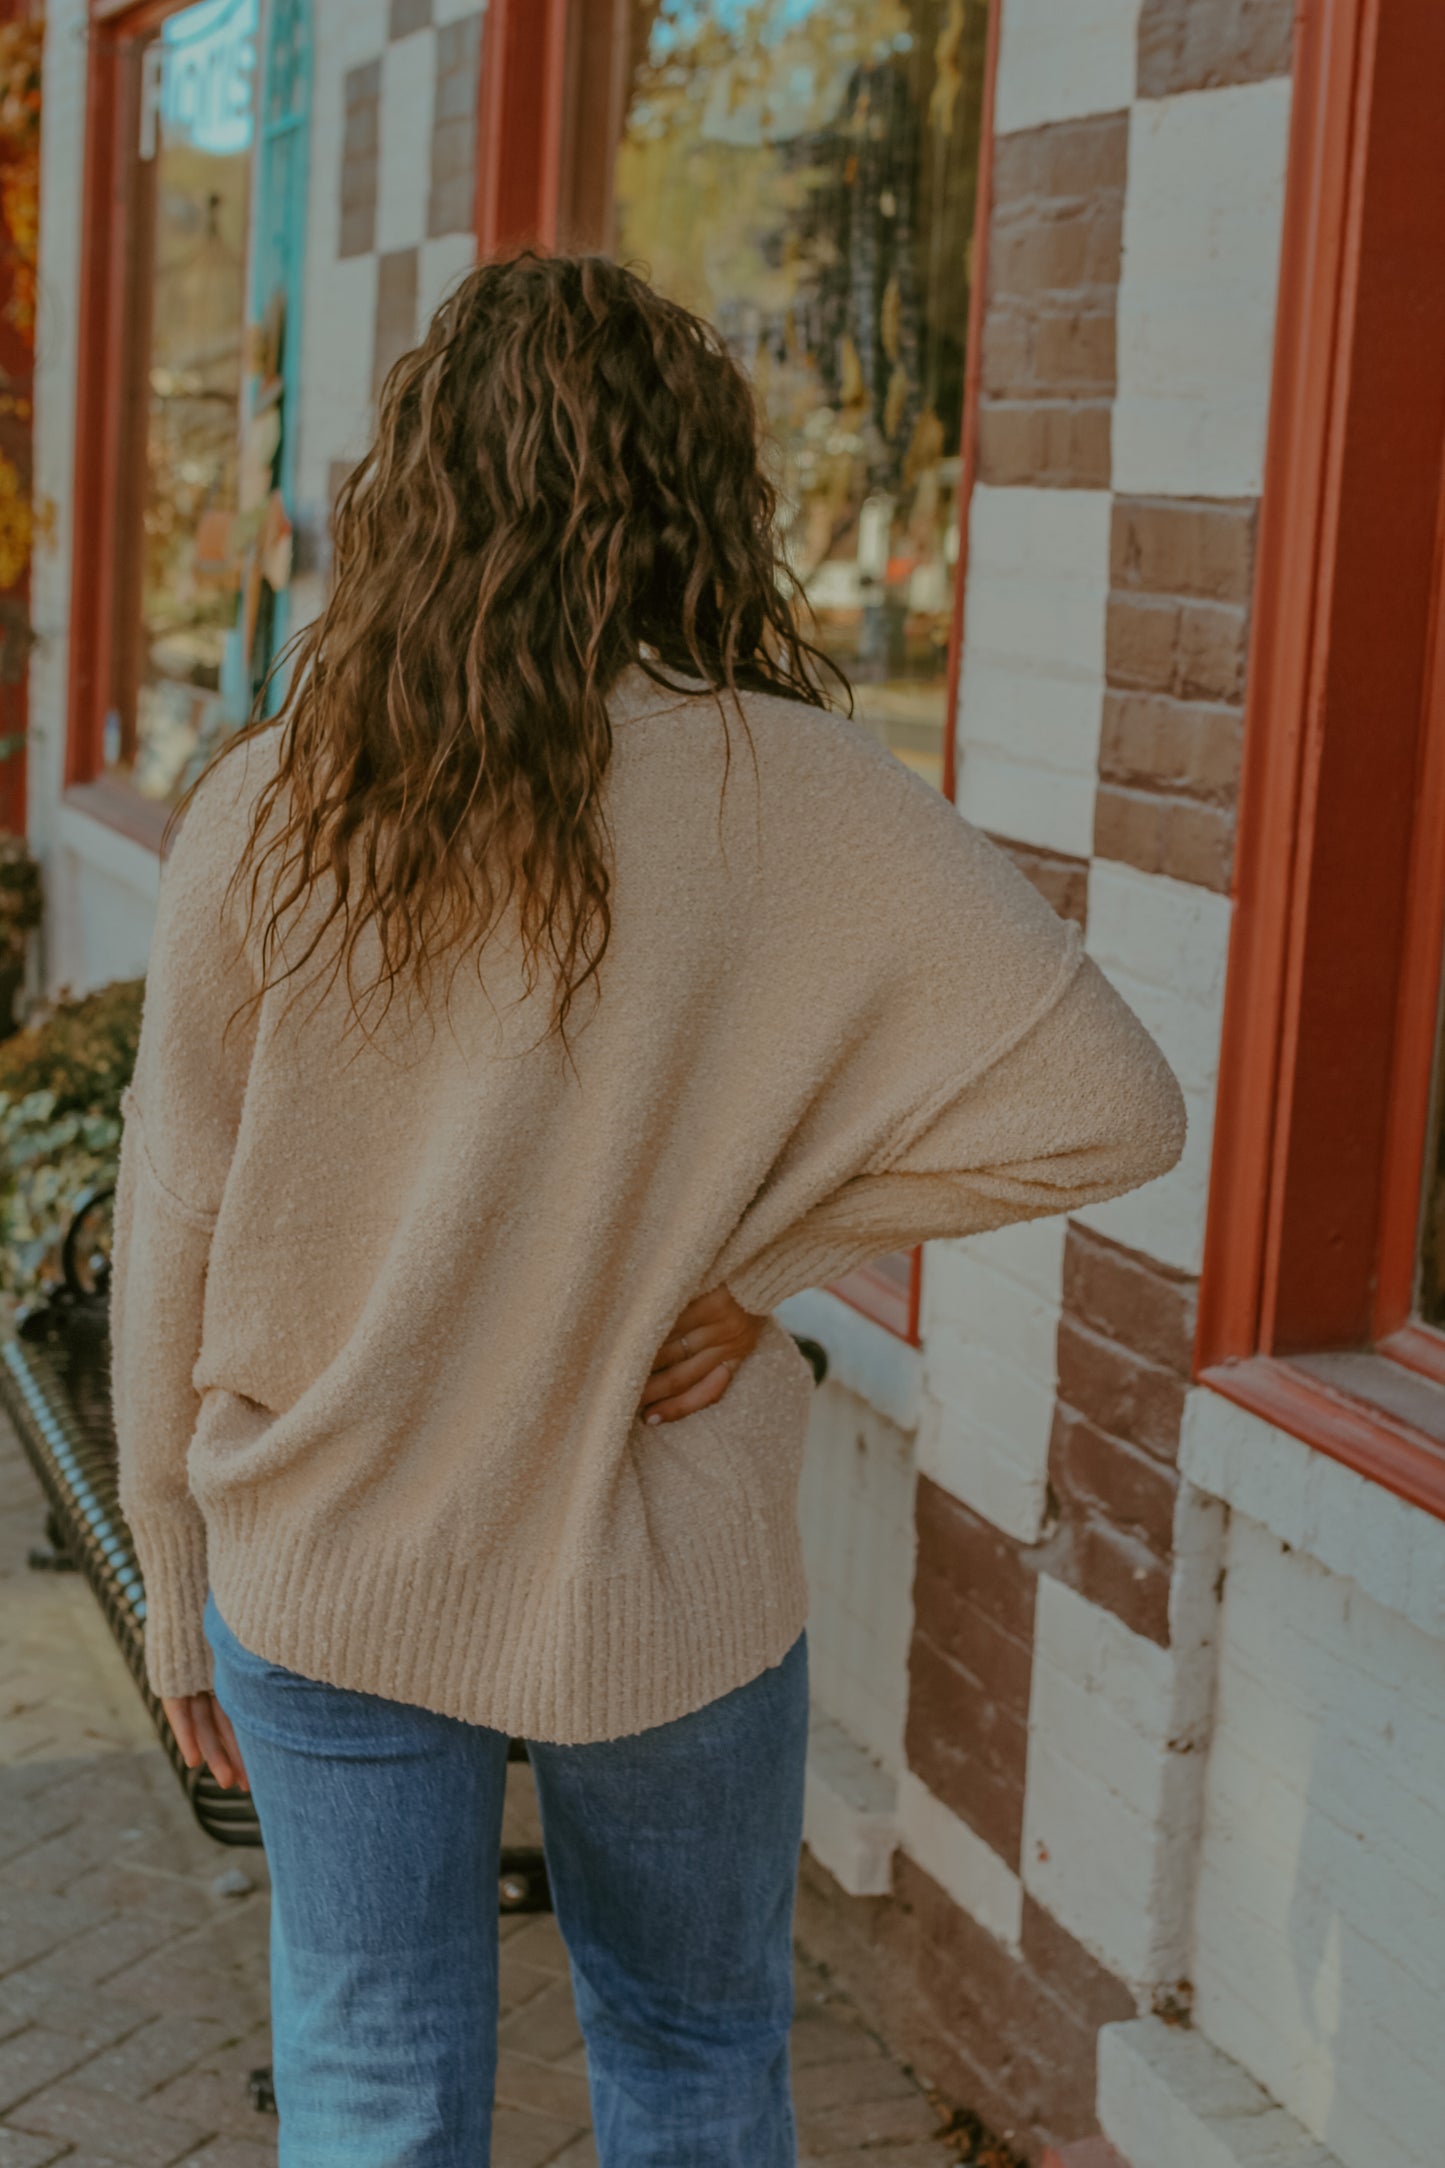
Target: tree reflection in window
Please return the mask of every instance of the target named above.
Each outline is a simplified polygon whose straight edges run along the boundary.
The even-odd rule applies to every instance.
[[[855,682],[860,716],[907,762],[934,782],[942,780],[946,675],[958,541],[958,494],[971,241],[977,174],[987,0],[632,0],[627,99],[615,126],[609,233],[613,250],[716,323],[757,384],[778,448],[787,555],[815,610],[821,640]]]

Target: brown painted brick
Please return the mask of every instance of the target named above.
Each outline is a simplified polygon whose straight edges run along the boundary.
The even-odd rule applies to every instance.
[[[1040,192],[1055,198],[1080,197],[1094,199],[1106,196],[1121,199],[1127,182],[1129,121],[1127,110],[1045,125],[1036,131],[1041,160]]]
[[[1111,589],[1106,618],[1106,693],[1095,817],[1095,855],[1226,893],[1232,877],[1256,510],[1251,500],[1218,501],[1126,498],[1116,501],[1111,532]]]
[[[993,835],[991,840],[1008,855],[1061,918],[1070,919],[1082,928],[1086,927],[1089,861]]]
[[[1105,694],[1099,761],[1100,779],[1126,787],[1166,791],[1231,810],[1236,802],[1242,752],[1243,723],[1241,709],[1227,704],[1176,700],[1166,695],[1110,690]]]
[[[433,0],[390,0],[388,35],[391,40],[403,38],[416,31],[430,26],[433,14]]]
[[[1107,486],[1110,469],[1110,410],[1115,381],[1115,310],[1121,259],[1123,189],[1127,157],[1127,115],[1115,113],[1000,137],[996,152],[982,356],[979,473],[995,485]]]
[[[1179,1433],[1191,1364],[1195,1293],[1192,1279],[1072,1224],[1066,1237],[1063,1306],[1057,1341],[1059,1384],[1049,1462],[1050,1487],[1057,1518],[1048,1570],[1149,1638],[1166,1645]]]
[[[1119,1340],[1097,1334],[1066,1311],[1061,1318],[1057,1342],[1059,1400],[1168,1467],[1176,1461],[1186,1382],[1176,1373],[1150,1361]]]
[[[1235,832],[1234,813],[1223,809],[1102,784],[1096,794],[1094,844],[1096,856],[1221,893],[1229,893],[1232,878]]]
[[[1027,1756],[1027,1732],[1036,1569],[1028,1551],[924,1477],[917,1496],[918,1553],[914,1592],[915,1623],[910,1652],[906,1749],[910,1765],[940,1798],[1013,1867],[1019,1863]]]
[[[373,356],[373,397],[378,396],[393,365],[416,344],[418,333],[419,250],[411,248],[381,254],[379,261]]]
[[[1108,487],[1111,465],[1112,402],[1004,403],[981,400],[978,430],[978,473],[985,483],[1004,486]]]
[[[1023,1961],[1076,2018],[1092,2027],[1128,2020],[1137,2014],[1134,1998],[1127,1986],[1069,1934],[1050,1912],[1026,1891],[1022,1903],[1020,1944]]]
[[[478,10],[439,28],[436,40],[436,77],[427,224],[428,236],[471,230],[474,217],[475,155],[482,13]]]
[[[1050,1479],[1064,1514],[1084,1514],[1108,1522],[1167,1562],[1172,1543],[1173,1518],[1178,1479],[1174,1469],[1095,1424],[1065,1403],[1056,1407],[1050,1453]]]
[[[1087,394],[1112,390],[1115,382],[1115,314],[1113,308],[1047,308],[1039,314],[1032,342],[1033,365],[1038,377],[1061,390],[1077,389]]]
[[[1184,92],[1256,81],[1290,73],[1292,63],[1292,34],[1295,0],[1143,0],[1138,29],[1138,94],[1148,99]]]
[[[1191,1376],[1198,1285],[1194,1277],[1149,1258],[1073,1221],[1067,1226],[1063,1274],[1063,1305],[1076,1321],[1100,1334],[1117,1338],[1140,1356],[1186,1380]]]
[[[967,2102],[1000,2137],[1032,2158],[1041,2144],[1063,2144],[1094,2132],[1095,2047],[1098,2023],[1135,2013],[1129,1992],[1100,1968],[1056,1924],[1025,1900],[1023,1952],[1008,1953],[910,1859],[899,1857],[892,1899],[847,1899],[813,1861],[805,1862],[799,1920],[802,1946],[825,1960],[873,2022],[952,2097]]]
[[[951,1599],[965,1603],[1015,1639],[1031,1645],[1035,1594],[1032,1577],[1023,1567],[1021,1546],[926,1476],[919,1478],[916,1505],[919,1575],[935,1578],[940,1596],[951,1590]]]
[[[1247,625],[1245,612],[1237,606],[1115,590],[1109,596],[1106,623],[1105,677],[1110,687],[1162,693],[1186,700],[1237,704],[1242,699]]]
[[[1063,1511],[1050,1552],[1050,1572],[1095,1605],[1117,1618],[1131,1631],[1165,1648],[1170,1645],[1170,1611],[1171,1564],[1136,1536],[1075,1501],[1059,1499]]]
[[[906,1753],[911,1770],[1015,1871],[1020,1865],[1028,1737],[1027,1720],[999,1701],[963,1664],[950,1661],[924,1634],[916,1630],[910,1646]]]
[[[381,64],[379,59],[347,71],[344,80],[344,123],[340,186],[341,217],[338,253],[342,258],[369,253],[375,248],[379,181],[379,140]]]
[[[1160,595],[1174,595],[1247,605],[1252,588],[1256,506],[1253,499],[1225,500],[1162,499],[1121,496],[1114,501],[1111,525],[1111,586]]]

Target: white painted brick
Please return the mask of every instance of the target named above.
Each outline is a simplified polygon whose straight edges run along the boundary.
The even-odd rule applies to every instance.
[[[1080,1942],[1137,1988],[1175,1973],[1181,1928],[1178,1900],[1192,1833],[1183,1747],[1195,1745],[1198,1726],[1188,1721],[1199,1686],[1193,1672],[1184,1677],[1172,1653],[1131,1632],[1122,1622],[1046,1574],[1040,1577],[1035,1629],[1022,1870],[1024,1884]]]
[[[1229,1530],[1214,1741],[1208,1765],[1194,1973],[1199,2024],[1348,2168],[1424,2168],[1438,2160],[1439,2130],[1445,2126],[1445,2069],[1438,2054],[1439,2012],[1445,2004],[1445,1664],[1442,1644],[1302,1552],[1284,1549],[1276,1530],[1238,1512]],[[1266,1464],[1253,1489],[1283,1522],[1307,1513],[1297,1446],[1250,1419],[1231,1430],[1195,1411],[1191,1395],[1189,1460],[1239,1479]]]
[[[1134,2168],[1342,2168],[1339,2160],[1315,2140],[1239,2068],[1196,2032],[1167,2026],[1152,2017],[1104,2027],[1099,2036],[1099,2118],[1104,2133]]]
[[[1057,1290],[1050,1299],[996,1267],[986,1246],[970,1246],[960,1242],[941,1246],[951,1252],[946,1261],[936,1262],[930,1249],[924,1281],[923,1334],[926,1351],[936,1334],[984,1344],[998,1357],[1052,1390],[1056,1380],[1056,1340],[1060,1305]]]
[[[998,1438],[940,1408],[925,1396],[918,1435],[918,1471],[1006,1534],[1030,1544],[1042,1536],[1048,1501],[1046,1448],[1027,1458],[1019,1453],[1017,1442]]]
[[[968,748],[960,762],[957,803],[967,819],[994,835],[1075,856],[1085,856],[1092,845],[1095,781],[1079,772],[1065,772],[1019,761],[983,745]]]
[[[1158,1041],[1184,1087],[1190,1130],[1181,1162],[1168,1176],[1128,1196],[1081,1212],[1085,1225],[1183,1270],[1198,1270],[1202,1257],[1231,909],[1228,899],[1187,884],[1098,860],[1091,868],[1089,922],[1085,946]]]
[[[1410,1507],[1381,1487],[1208,1388],[1198,1386],[1186,1399],[1181,1441],[1181,1466],[1191,1481],[1272,1530],[1282,1540],[1304,1550],[1336,1574],[1349,1577],[1378,1602],[1426,1633],[1445,1640],[1445,1522]]]
[[[892,1857],[897,1841],[897,1784],[836,1721],[816,1714],[810,1724],[805,1802],[805,1840],[815,1856],[851,1895],[885,1895],[890,1887]]]
[[[1202,888],[1111,861],[1099,861],[1091,870],[1087,949],[1108,973],[1217,1013],[1222,1002],[1232,916],[1230,900]]]
[[[810,1592],[809,1630],[814,1709],[834,1721],[886,1770],[894,1773],[902,1763],[915,1544],[913,1503],[915,1480],[912,1441],[837,1383],[830,1382],[815,1396],[800,1488],[799,1513]]]
[[[970,1321],[968,1335],[940,1322],[930,1331],[925,1350],[925,1375],[918,1439],[919,1469],[991,1523],[1027,1542],[1041,1535],[1047,1500],[1047,1465],[1055,1396],[1053,1347],[1049,1344],[1045,1363],[1032,1375],[992,1344]]]
[[[436,64],[435,32],[423,31],[386,45],[382,63],[377,246],[383,252],[419,245],[426,235]]]
[[[372,423],[371,377],[378,268],[375,254],[320,263],[308,278],[308,300],[303,326],[300,459],[305,500],[325,504],[328,468],[334,459],[359,457],[369,442]]]
[[[1053,1304],[1060,1300],[1067,1229],[1063,1218],[1055,1218],[1026,1222],[962,1240],[957,1246],[965,1255],[983,1257],[991,1270],[1005,1275]]]
[[[967,620],[959,708],[960,808],[975,823],[1016,839],[1087,856],[1092,844],[1093,807],[1102,705],[1104,633],[1111,503],[1109,493],[978,486],[971,508]]]
[[[325,21],[317,26],[316,49],[319,54],[332,56],[337,74],[380,56],[388,42],[390,0],[323,0]]]
[[[909,1770],[902,1771],[898,1785],[898,1832],[903,1847],[958,1905],[1006,1947],[1017,1950],[1021,1941],[1023,1885],[1004,1861]]]
[[[1051,1355],[1038,1372],[1029,1372],[996,1347],[985,1333],[962,1333],[942,1326],[934,1332],[926,1351],[925,1390],[960,1416],[978,1424],[993,1435],[1017,1441],[1026,1452],[1040,1439],[1046,1444],[1054,1406],[1055,1373]]]
[[[1258,494],[1262,484],[1290,97],[1290,81],[1281,79],[1136,103],[1132,111],[1117,328],[1118,389],[1113,422],[1113,478],[1119,492],[1223,496]]]
[[[436,237],[425,242],[421,248],[419,273],[418,328],[424,330],[436,308],[456,281],[476,264],[477,252],[475,236],[464,232]]]
[[[1136,45],[1140,0],[1069,0],[1065,8],[1056,0],[1007,0],[1002,10],[995,122],[1000,134],[1072,117],[1122,110],[1132,102],[1136,82]]]

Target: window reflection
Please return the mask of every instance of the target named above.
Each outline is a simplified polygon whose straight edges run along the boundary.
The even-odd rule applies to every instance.
[[[144,469],[136,478],[140,565],[130,571],[139,634],[122,636],[114,704],[106,718],[106,763],[123,769],[147,797],[174,798],[193,760],[250,707],[250,638],[242,573],[247,522],[254,524],[271,481],[246,474],[257,446],[242,456],[240,421],[245,374],[247,255],[256,63],[257,0],[204,0],[169,17],[139,54],[139,119],[135,187],[138,230],[132,353],[145,414]]]
[[[942,779],[946,674],[956,560],[968,273],[978,153],[986,0],[632,0],[626,25],[625,101],[614,126],[606,238],[617,255],[646,267],[660,286],[713,320],[756,381],[779,448],[786,552],[818,618],[819,638],[854,681],[860,715],[901,758],[936,783]]]

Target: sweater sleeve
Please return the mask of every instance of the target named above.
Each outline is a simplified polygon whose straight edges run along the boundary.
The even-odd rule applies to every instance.
[[[228,826],[212,783],[196,799],[162,875],[135,1075],[127,1093],[116,1201],[112,1274],[112,1392],[119,1451],[120,1502],[132,1531],[145,1584],[147,1668],[153,1690],[180,1696],[207,1688],[212,1670],[201,1622],[208,1580],[205,1527],[187,1480],[187,1455],[200,1405],[193,1378],[201,1346],[203,1306],[211,1236],[234,1149],[255,1029],[243,1009],[253,987],[226,899]]]
[[[1162,1175],[1178,1161],[1185,1137],[1185,1113],[1179,1086],[1153,1040],[1091,960],[1083,959],[1032,1025],[943,1105],[888,1163],[862,1172],[835,1190],[758,1254],[723,1274],[735,1298],[750,1311],[763,1313],[802,1288],[825,1284],[874,1257],[933,1238],[963,1236],[1100,1202]]]

